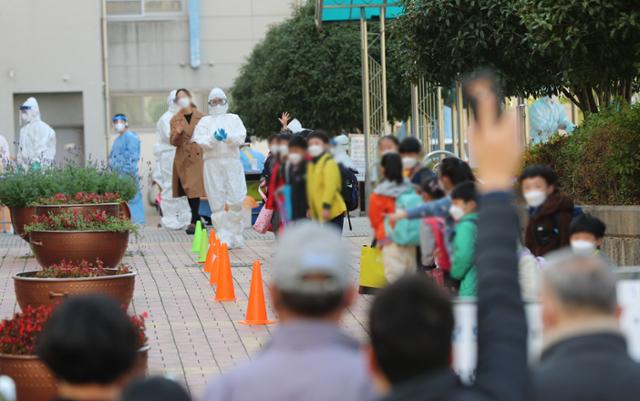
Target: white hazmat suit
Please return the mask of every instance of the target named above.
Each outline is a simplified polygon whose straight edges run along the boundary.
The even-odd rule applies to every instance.
[[[213,99],[222,99],[224,104],[209,106],[209,115],[201,119],[195,129],[192,141],[200,145],[203,149],[204,169],[204,184],[212,214],[212,219],[217,235],[221,242],[226,243],[231,249],[244,246],[243,229],[243,202],[247,194],[247,188],[242,164],[240,160],[239,147],[244,144],[246,136],[246,130],[239,116],[227,112],[228,108],[226,95],[220,88],[214,88],[208,96],[209,102]]]
[[[41,120],[41,118],[38,104],[35,98],[29,97],[20,108],[20,118],[23,125],[20,130],[19,147],[17,154],[17,160],[20,165],[25,168],[36,168],[40,166],[44,167],[53,165],[56,152],[56,135],[54,130],[47,124]]]
[[[176,152],[176,148],[170,144],[169,140],[170,136],[170,122],[173,116],[180,110],[179,106],[175,103],[176,89],[170,92],[167,100],[168,106],[168,110],[162,115],[157,123],[158,142],[154,147],[154,154],[156,158],[156,168],[154,172],[154,180],[158,183],[161,188],[161,204],[162,216],[161,223],[163,227],[170,229],[179,230],[184,228],[190,224],[191,218],[191,214],[187,197],[173,198],[172,187],[172,183],[173,165]]]
[[[342,134],[335,137],[332,141],[332,153],[336,162],[341,164],[349,168],[353,168],[353,163],[347,152],[349,150],[350,142],[349,137],[343,134]]]

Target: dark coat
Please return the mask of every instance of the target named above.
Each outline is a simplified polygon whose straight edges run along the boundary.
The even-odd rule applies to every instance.
[[[570,241],[570,236],[569,229],[573,216],[574,204],[573,200],[564,194],[557,192],[550,195],[540,207],[535,210],[530,211],[529,221],[525,231],[525,246],[536,256],[541,256],[569,245]]]
[[[307,168],[306,165],[306,161],[301,161],[298,166],[290,165],[287,177],[287,182],[291,187],[292,214],[291,218],[293,221],[307,218],[307,213],[309,208],[307,200],[306,175]]]
[[[629,357],[624,337],[616,333],[601,332],[574,337],[556,343],[543,352],[540,363],[533,371],[533,377],[535,401],[636,401],[640,399],[640,365]]]
[[[193,114],[189,123],[187,121],[183,110],[177,112],[171,120],[170,125],[170,144],[177,147],[173,168],[172,184],[173,186],[173,197],[179,197],[186,196],[189,198],[197,198],[206,197],[203,179],[203,153],[201,147],[197,144],[190,141],[197,124],[205,115],[193,107]]]
[[[455,374],[447,370],[428,373],[422,377],[396,387],[384,401],[528,401],[530,393],[527,353],[527,324],[518,279],[517,239],[519,235],[519,225],[517,216],[509,195],[505,193],[492,193],[482,197],[480,201],[477,250],[477,267],[478,283],[477,294],[478,316],[478,371],[473,385],[464,385]]]

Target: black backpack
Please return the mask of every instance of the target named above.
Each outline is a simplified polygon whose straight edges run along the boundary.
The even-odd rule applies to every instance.
[[[351,211],[356,210],[359,206],[359,183],[356,175],[358,171],[345,166],[341,163],[337,163],[340,170],[341,178],[341,195],[346,205],[347,211]]]

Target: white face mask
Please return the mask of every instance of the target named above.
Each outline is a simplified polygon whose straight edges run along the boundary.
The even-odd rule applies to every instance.
[[[279,146],[277,145],[272,145],[269,147],[269,151],[273,154],[278,154],[279,150]]]
[[[402,160],[402,164],[404,169],[411,169],[416,166],[417,162],[417,159],[413,157],[403,157]]]
[[[210,115],[215,116],[221,115],[226,113],[228,108],[227,105],[219,105],[213,106],[209,105],[208,107],[209,113]]]
[[[571,247],[573,251],[574,252],[578,254],[590,254],[594,253],[596,249],[596,245],[593,243],[589,241],[583,240],[574,240],[572,241],[571,242]]]
[[[537,190],[532,190],[524,193],[523,195],[529,207],[538,207],[544,203],[548,195],[543,191]]]
[[[291,163],[295,165],[299,164],[302,160],[303,158],[302,154],[298,153],[292,153],[288,155],[288,159]]]
[[[188,97],[183,97],[177,100],[177,104],[181,109],[189,107],[191,104],[191,99]]]
[[[288,153],[288,145],[279,145],[278,154],[282,156],[286,156]]]
[[[125,131],[126,127],[125,123],[119,122],[115,124],[114,123],[114,127],[117,132],[121,132]]]
[[[308,153],[314,158],[319,156],[324,152],[324,148],[322,146],[318,145],[313,145],[308,147]]]
[[[465,214],[464,210],[458,206],[454,205],[452,205],[449,209],[449,213],[451,216],[455,221],[459,221]]]

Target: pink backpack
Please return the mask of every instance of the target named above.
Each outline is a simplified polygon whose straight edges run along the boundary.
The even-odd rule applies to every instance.
[[[425,224],[430,226],[434,236],[436,248],[435,254],[436,258],[435,261],[437,266],[444,271],[449,272],[451,268],[451,260],[445,242],[445,222],[443,218],[435,217],[428,217],[423,220]]]

